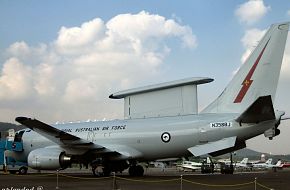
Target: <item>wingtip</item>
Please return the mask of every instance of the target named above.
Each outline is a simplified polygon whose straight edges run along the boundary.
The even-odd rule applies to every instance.
[[[29,119],[30,118],[24,117],[16,117],[15,120],[16,121],[20,123]]]
[[[118,97],[114,96],[114,94],[112,94],[108,97],[111,99],[120,99]]]

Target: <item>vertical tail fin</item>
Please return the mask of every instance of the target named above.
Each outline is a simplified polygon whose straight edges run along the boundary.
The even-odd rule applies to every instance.
[[[272,158],[269,158],[265,163],[265,164],[269,164],[267,165],[272,164]]]
[[[275,24],[271,26],[258,45],[242,66],[222,93],[217,99],[202,111],[204,113],[240,113],[247,109],[258,97],[271,95],[272,100],[274,100],[282,62],[289,26],[289,22],[285,23]]]
[[[247,164],[248,162],[248,158],[243,158],[243,160],[239,163],[243,164]]]

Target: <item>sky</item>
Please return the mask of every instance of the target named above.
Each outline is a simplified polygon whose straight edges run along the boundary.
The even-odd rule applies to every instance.
[[[115,92],[131,88],[190,77],[210,77],[216,81],[198,87],[200,111],[205,107],[221,93],[245,59],[271,24],[290,20],[290,3],[285,0],[250,0],[246,1],[238,0],[234,1],[228,0],[219,1],[213,0],[156,1],[150,0],[144,1],[136,0],[114,1],[110,0],[104,1],[86,0],[82,1],[70,0],[56,0],[46,1],[30,0],[26,1],[6,0],[0,0],[0,121],[15,123],[14,119],[18,116],[34,117],[48,123],[54,123],[58,121],[79,121],[91,119],[106,119],[123,118],[123,100],[111,100],[107,97]],[[263,152],[277,154],[290,154],[288,135],[290,133],[289,122],[285,121],[280,126],[281,134],[270,141],[262,135],[247,142],[248,147]],[[290,76],[290,38],[289,33],[284,56],[275,103],[275,109],[284,110],[290,117],[290,90],[289,86]]]

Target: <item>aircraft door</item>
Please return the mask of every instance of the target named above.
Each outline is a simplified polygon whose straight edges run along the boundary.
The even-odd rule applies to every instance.
[[[202,127],[203,128],[199,128],[199,143],[202,144],[208,143],[208,137],[207,130],[206,129]]]

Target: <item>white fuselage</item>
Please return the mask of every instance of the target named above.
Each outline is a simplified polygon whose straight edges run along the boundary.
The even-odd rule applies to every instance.
[[[76,123],[58,124],[53,126],[73,135],[110,149],[114,151],[114,147],[126,147],[125,154],[130,155],[139,160],[153,160],[172,157],[180,157],[190,155],[190,153],[187,149],[194,146],[199,145],[229,137],[236,136],[238,140],[246,140],[263,133],[266,130],[274,126],[275,121],[262,122],[258,124],[242,124],[242,126],[234,120],[238,114],[202,114],[198,115],[193,115],[157,118],[118,120]],[[25,160],[29,152],[35,149],[51,146],[60,146],[29,129],[27,129],[23,136],[24,152],[16,155],[19,159]],[[82,150],[75,150],[65,149],[67,154],[83,154]],[[166,132],[170,134],[170,140],[167,142],[163,142],[161,135]],[[131,149],[128,151],[128,146]]]

